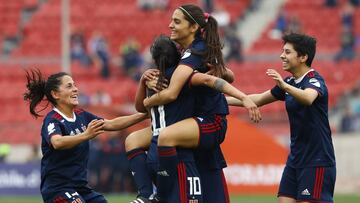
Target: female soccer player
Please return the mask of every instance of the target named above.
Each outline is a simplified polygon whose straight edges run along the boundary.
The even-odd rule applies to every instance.
[[[227,202],[228,198],[222,172],[222,168],[226,166],[219,146],[224,140],[226,129],[226,116],[228,113],[228,108],[224,95],[208,87],[192,87],[196,95],[195,117],[182,120],[161,130],[158,140],[159,164],[159,171],[167,171],[166,175],[160,174],[158,181],[158,194],[162,199],[166,199],[169,193],[168,190],[173,184],[177,169],[178,157],[177,159],[176,147],[187,148],[199,148],[204,150],[195,153],[197,157],[196,161],[200,171],[211,171],[214,173],[205,173],[201,180],[210,181],[203,184],[203,191],[207,191],[204,196],[204,202]],[[212,63],[214,75],[222,77],[226,75],[227,71],[223,62],[216,20],[212,17],[206,14],[198,7],[194,5],[183,5],[174,11],[171,22],[169,26],[171,30],[171,39],[177,42],[183,49],[182,57],[170,80],[169,87],[162,91],[144,100],[144,106],[149,107],[163,105],[175,101],[186,82],[190,80],[192,85],[203,84],[202,80],[196,80],[204,76],[200,74],[193,74],[194,70],[204,73],[209,71],[205,63]],[[247,98],[244,93],[239,97],[245,102],[245,106],[249,109],[250,117],[257,123],[260,119],[260,114],[255,104]],[[222,88],[225,81],[223,80],[215,86]],[[179,111],[186,111],[186,109],[179,109]]]
[[[76,108],[79,103],[78,98],[78,90],[71,76],[66,73],[62,72],[50,75],[46,81],[39,70],[27,71],[27,91],[24,95],[24,100],[29,101],[30,113],[36,118],[40,116],[36,108],[39,103],[43,101],[45,96],[47,102],[50,102],[53,108],[44,119],[41,131],[43,156],[41,162],[41,192],[44,202],[49,203],[77,202],[98,203],[107,203],[106,199],[100,194],[91,189],[88,185],[87,176],[87,166],[89,150],[89,140],[106,131],[121,130],[145,119],[148,114],[141,113],[120,117],[110,120],[100,118],[86,111]]]
[[[293,75],[283,80],[280,74],[274,69],[268,69],[266,74],[275,81],[276,86],[271,89],[260,94],[250,95],[251,99],[259,106],[261,106],[278,100],[285,101],[286,109],[289,117],[291,138],[290,151],[280,184],[278,195],[278,199],[279,203],[290,203],[301,202],[305,203],[316,202],[333,202],[333,197],[336,175],[335,157],[328,117],[328,91],[323,77],[311,67],[312,62],[316,51],[316,39],[306,35],[298,34],[288,34],[283,37],[284,44],[282,53],[280,57],[283,63],[283,69]],[[242,106],[243,103],[233,98],[228,98],[229,105],[235,105]]]

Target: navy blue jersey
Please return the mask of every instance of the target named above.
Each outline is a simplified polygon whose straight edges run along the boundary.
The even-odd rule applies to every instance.
[[[79,109],[75,110],[74,115],[72,119],[67,117],[58,110],[55,107],[44,119],[41,131],[42,143],[42,150],[43,156],[41,162],[41,191],[43,195],[51,194],[65,188],[79,188],[87,185],[87,168],[89,148],[89,141],[83,142],[76,146],[70,149],[56,150],[52,147],[50,140],[53,135],[72,136],[84,132],[89,123],[94,119],[98,119],[100,118],[88,112]]]
[[[195,98],[190,88],[185,84],[178,96],[176,100],[170,103],[164,105],[156,106],[151,109],[151,118],[153,134],[153,138],[152,142],[155,147],[150,147],[148,157],[149,162],[157,162],[157,140],[160,130],[168,126],[177,122],[185,119],[190,118],[194,115],[195,102]],[[192,153],[184,153],[184,156],[182,158],[182,152],[178,151],[179,157],[185,161],[189,160],[193,160],[192,150],[188,149],[184,149],[181,151],[188,151]],[[165,69],[165,77],[169,82],[172,75],[176,68],[177,67],[173,67]]]
[[[285,101],[286,109],[288,114],[290,125],[291,142],[290,147],[290,153],[287,161],[287,165],[296,168],[320,166],[331,166],[335,165],[335,158],[328,118],[328,91],[324,80],[315,70],[311,70],[302,77],[296,80],[294,77],[287,77],[284,81],[290,85],[300,89],[312,88],[318,92],[318,96],[310,106],[303,105],[296,101],[294,97],[284,91],[277,86],[274,87],[271,91],[272,95],[279,100]]]
[[[196,101],[195,116],[204,116],[216,114],[226,115],[229,113],[228,106],[227,102],[224,95],[216,90],[206,86],[197,86],[193,87],[196,97]],[[196,38],[193,42],[191,46],[184,52],[181,59],[179,63],[188,66],[201,73],[205,73],[209,70],[205,65],[203,58],[201,53],[205,51],[206,47],[205,43],[201,38]]]

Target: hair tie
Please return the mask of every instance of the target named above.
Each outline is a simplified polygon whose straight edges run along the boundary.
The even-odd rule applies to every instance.
[[[204,15],[206,23],[207,22],[210,15],[209,13],[205,12]]]

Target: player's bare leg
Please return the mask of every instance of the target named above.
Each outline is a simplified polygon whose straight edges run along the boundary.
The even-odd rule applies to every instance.
[[[296,200],[292,198],[288,197],[281,196],[279,197],[278,198],[278,203],[296,203]]]

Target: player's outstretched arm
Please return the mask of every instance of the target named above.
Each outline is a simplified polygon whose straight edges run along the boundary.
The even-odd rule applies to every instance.
[[[149,117],[148,116],[147,113],[137,113],[127,116],[122,116],[109,120],[105,119],[104,122],[103,130],[110,131],[112,131],[121,130],[131,126],[144,120]]]
[[[85,132],[76,135],[68,136],[64,136],[57,134],[58,135],[53,135],[50,140],[52,147],[57,150],[68,149],[72,148],[85,141],[93,138],[104,132],[103,128],[104,126],[104,120],[100,119],[98,120],[93,120],[89,123]]]
[[[265,91],[265,92],[257,94],[252,94],[248,95],[251,100],[259,107],[277,101],[277,99],[271,94],[270,90]],[[226,99],[228,103],[228,105],[233,106],[238,106],[243,107],[243,102],[240,100],[236,98],[228,96]]]
[[[241,105],[247,109],[248,109],[250,118],[255,122],[259,122],[261,119],[261,115],[259,110],[256,104],[245,94],[224,80],[224,79],[213,76],[206,74],[200,73],[196,73],[192,76],[191,80],[191,84],[194,85],[203,85],[208,86],[220,92],[227,94],[236,98],[243,104]]]

